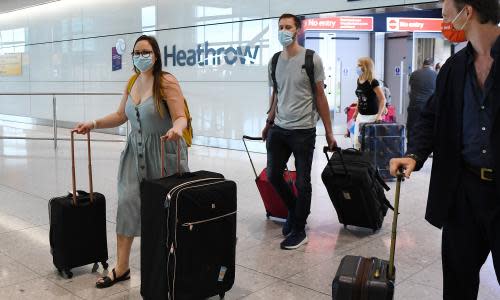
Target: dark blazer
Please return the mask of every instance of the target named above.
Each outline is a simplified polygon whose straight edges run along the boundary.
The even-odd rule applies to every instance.
[[[456,195],[460,181],[460,177],[463,170],[462,155],[462,133],[464,92],[467,55],[473,50],[470,42],[468,46],[447,60],[437,77],[436,89],[434,94],[427,103],[416,125],[416,131],[414,139],[409,142],[407,153],[415,154],[418,158],[416,170],[420,170],[428,156],[433,152],[433,161],[428,198],[426,213],[426,220],[436,227],[441,228],[447,217]],[[496,42],[492,52],[496,62],[493,66],[494,86],[491,91],[495,96],[492,106],[494,119],[490,138],[496,178],[495,182],[498,200],[500,200],[500,52],[500,36]]]
[[[410,107],[414,106],[418,107],[422,107],[425,103],[432,95],[434,93],[436,82],[437,73],[430,67],[424,67],[420,69],[413,72],[410,76],[409,82],[410,88],[410,101],[409,105]]]

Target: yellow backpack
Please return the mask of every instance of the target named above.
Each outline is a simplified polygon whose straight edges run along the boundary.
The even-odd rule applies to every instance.
[[[191,125],[192,121],[188,106],[186,99],[184,99],[184,112],[186,116],[187,122],[187,126],[183,131],[183,137],[188,147],[192,145],[193,134],[193,130]],[[135,75],[132,75],[128,82],[127,89],[128,93],[130,93],[133,85],[138,77],[138,74],[133,74]]]

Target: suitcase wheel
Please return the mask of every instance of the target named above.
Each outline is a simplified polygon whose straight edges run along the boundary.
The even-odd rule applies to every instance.
[[[99,267],[98,263],[97,262],[95,263],[94,264],[91,271],[93,273],[97,272],[97,271]]]
[[[103,266],[104,270],[107,270],[109,266],[110,265],[106,262],[101,262],[102,266]]]
[[[266,218],[269,219],[271,215],[269,212],[266,212]]]
[[[220,293],[219,295],[220,299],[224,299],[225,295],[225,293]]]
[[[345,224],[344,225],[344,229],[347,229],[347,226],[349,225]]]

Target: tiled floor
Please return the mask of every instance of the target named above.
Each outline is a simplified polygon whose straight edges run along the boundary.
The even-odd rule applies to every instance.
[[[323,141],[319,137],[312,173],[313,187],[313,201],[308,226],[309,244],[296,251],[283,251],[278,248],[282,239],[280,224],[266,220],[263,206],[257,191],[248,158],[244,152],[193,146],[190,150],[190,166],[192,170],[206,169],[219,172],[238,183],[238,234],[236,283],[225,299],[331,299],[331,282],[342,256],[346,254],[387,257],[389,247],[391,214],[386,218],[382,230],[372,235],[370,231],[351,228],[347,230],[340,225],[320,177],[326,159],[320,151]],[[135,241],[131,258],[132,280],[101,291],[94,288],[94,283],[99,274],[91,274],[91,266],[75,269],[73,279],[63,279],[55,272],[49,250],[47,201],[52,197],[65,194],[71,185],[69,143],[61,141],[55,152],[50,141],[0,140],[0,299],[140,299],[140,240]],[[395,299],[441,299],[440,232],[423,220],[430,168],[428,163],[423,171],[414,174],[411,180],[405,182],[402,189],[396,262],[398,273]],[[108,243],[111,266],[114,262],[116,240],[114,233],[116,210],[116,176],[119,155],[124,143],[96,142],[93,146],[93,163],[95,190],[105,194],[107,199]],[[31,137],[50,136],[50,128],[0,121],[0,136],[26,136]],[[480,299],[500,299],[500,291],[490,257],[481,272]],[[78,143],[77,164],[78,186],[87,188],[85,147],[83,143]],[[265,155],[256,153],[252,156],[259,169],[265,165]],[[60,130],[60,136],[67,136],[67,130]],[[112,136],[95,135],[102,138],[117,138]],[[387,196],[393,197],[392,190]]]

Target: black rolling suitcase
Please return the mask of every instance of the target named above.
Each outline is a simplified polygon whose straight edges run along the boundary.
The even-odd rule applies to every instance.
[[[394,123],[367,123],[360,126],[361,151],[367,152],[379,172],[379,173],[384,180],[391,181],[395,179],[389,172],[389,163],[392,158],[403,157],[405,150],[405,125]]]
[[[91,163],[90,138],[90,132],[87,136],[88,154],[88,164],[90,193],[85,192],[80,190],[76,190],[75,168],[74,147],[74,132],[71,132],[72,178],[72,192],[67,195],[50,199],[48,204],[50,224],[50,231],[49,236],[51,251],[53,258],[53,263],[60,273],[65,272],[69,279],[73,275],[71,271],[72,268],[94,263],[93,272],[97,270],[97,263],[101,262],[104,268],[107,269],[108,251],[107,247],[106,224],[106,203],[104,195],[93,191]]]
[[[389,261],[373,257],[368,258],[357,256],[345,256],[342,260],[336,274],[332,284],[332,298],[335,300],[389,300],[394,298],[395,275],[394,261],[395,251],[396,235],[399,204],[400,187],[403,175],[399,175],[397,179],[396,194],[395,199],[390,252],[390,257]]]
[[[339,222],[345,226],[350,225],[369,228],[375,231],[381,228],[387,209],[392,207],[385,196],[384,189],[389,191],[389,187],[385,183],[376,170],[367,154],[354,149],[349,149],[343,150],[338,148],[333,151],[332,156],[328,158],[328,146],[323,149],[328,161],[327,165],[324,169],[321,176],[338,216]]]
[[[190,173],[178,174],[154,180],[145,180],[141,184],[141,295],[146,299],[197,300],[217,295],[223,298],[226,291],[232,288],[235,277],[236,221],[237,198],[235,182],[226,179],[220,174],[207,171],[198,171]]]

